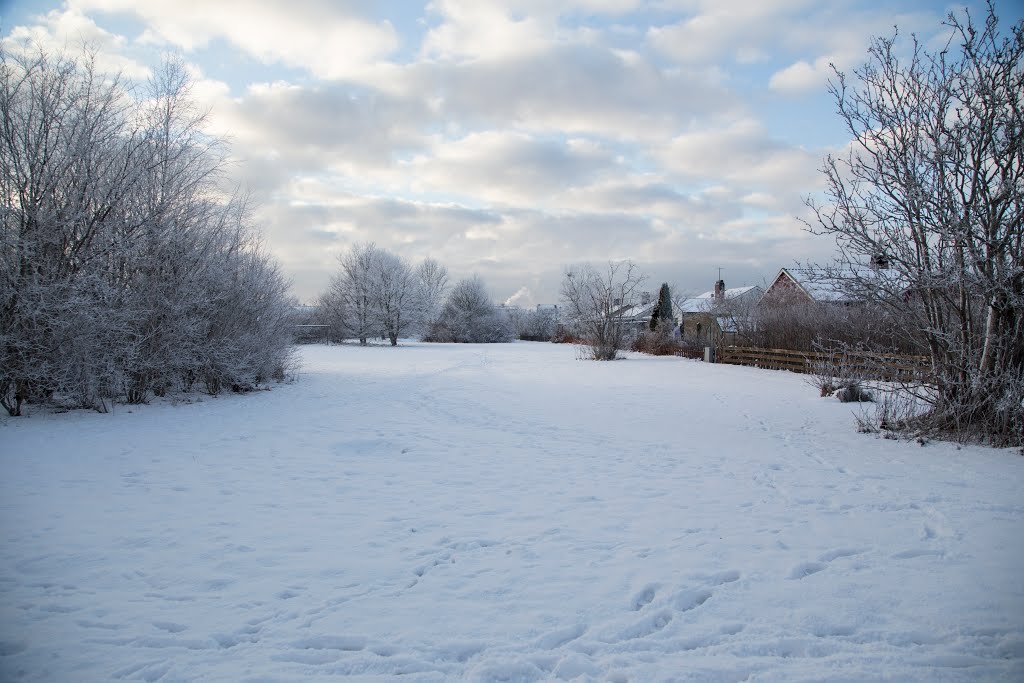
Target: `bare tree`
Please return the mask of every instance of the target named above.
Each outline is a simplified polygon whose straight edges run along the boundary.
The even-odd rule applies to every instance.
[[[595,360],[615,360],[618,356],[618,351],[624,348],[628,330],[623,323],[623,313],[639,301],[640,289],[646,279],[631,261],[610,262],[600,270],[590,265],[579,265],[567,269],[562,282],[561,294],[569,324],[573,326],[588,348],[590,357]]]
[[[976,26],[969,15],[949,15],[950,42],[936,53],[912,40],[908,58],[898,58],[897,37],[875,39],[870,45],[868,62],[849,77],[839,71],[830,87],[842,119],[853,138],[849,154],[824,162],[828,203],[808,202],[817,213],[818,230],[836,237],[842,256],[832,275],[844,278],[851,289],[895,312],[908,336],[922,336],[931,359],[935,385],[917,396],[932,406],[917,424],[923,429],[982,434],[999,444],[1024,442],[1024,104],[1024,23],[1019,22],[1001,36],[992,3],[983,26]]]

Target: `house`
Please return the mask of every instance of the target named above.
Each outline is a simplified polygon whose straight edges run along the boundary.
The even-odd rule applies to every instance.
[[[612,311],[612,318],[617,319],[627,331],[629,337],[634,338],[648,330],[651,318],[658,303],[652,296],[650,292],[641,292],[639,303],[620,307]]]
[[[760,298],[759,304],[768,304],[772,305],[785,304],[823,302],[842,304],[854,303],[858,298],[850,294],[843,278],[828,274],[821,270],[808,268],[782,268]]]
[[[906,297],[914,290],[905,274],[888,267],[876,258],[869,265],[853,264],[830,268],[782,268],[761,297],[759,305],[774,305],[798,303],[828,303],[846,306],[864,303],[886,297]]]
[[[726,289],[724,280],[717,280],[714,290],[683,300],[679,305],[681,318],[680,333],[684,341],[700,346],[712,346],[724,343],[734,343],[748,311],[762,298],[764,290],[756,285]]]

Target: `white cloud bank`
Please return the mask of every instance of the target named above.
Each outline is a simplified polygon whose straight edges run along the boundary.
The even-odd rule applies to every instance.
[[[817,170],[827,149],[805,145],[802,135],[821,126],[806,113],[829,109],[823,87],[833,61],[843,69],[862,60],[871,34],[887,34],[895,21],[907,30],[937,31],[940,17],[911,3],[875,8],[846,2],[687,0],[575,0],[558,4],[541,0],[437,0],[390,15],[371,2],[319,0],[203,1],[70,0],[10,26],[8,44],[38,43],[51,49],[85,39],[99,50],[104,66],[143,80],[164,49],[181,51],[199,76],[193,92],[210,111],[210,131],[228,137],[233,151],[232,177],[252,190],[268,244],[294,279],[298,297],[309,301],[326,283],[337,253],[354,241],[369,239],[416,260],[430,254],[447,264],[456,278],[476,272],[486,279],[497,301],[554,302],[562,269],[573,261],[633,258],[650,271],[653,280],[671,282],[683,290],[706,290],[722,265],[729,283],[757,282],[797,259],[827,257],[832,246],[802,231],[803,197],[822,186]]]

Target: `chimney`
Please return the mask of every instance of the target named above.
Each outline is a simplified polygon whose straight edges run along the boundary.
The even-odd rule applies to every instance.
[[[714,294],[714,301],[719,304],[724,303],[725,297],[725,285],[724,280],[720,279],[715,283]]]

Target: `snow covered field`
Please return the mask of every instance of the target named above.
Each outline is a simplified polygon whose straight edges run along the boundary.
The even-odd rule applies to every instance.
[[[638,355],[614,364],[577,361],[573,347],[524,343],[490,346],[410,345],[400,348],[306,347],[301,381],[262,393],[93,413],[0,418],[0,680],[301,681],[312,679],[404,680],[855,681],[1024,680],[1024,458],[1010,451],[890,441],[855,433],[850,407],[821,397],[797,375]]]

